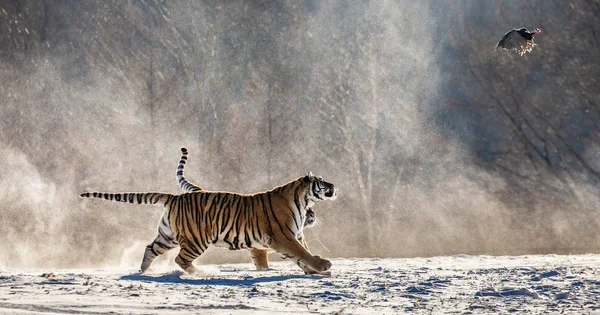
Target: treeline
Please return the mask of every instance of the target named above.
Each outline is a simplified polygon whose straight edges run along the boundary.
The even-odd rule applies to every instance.
[[[467,253],[513,254],[535,252],[593,251],[599,249],[597,191],[600,168],[598,161],[598,12],[598,1],[419,2],[352,3],[240,1],[228,3],[151,1],[6,1],[0,3],[0,95],[4,96],[0,114],[0,157],[3,162],[0,196],[6,206],[0,213],[0,221],[9,234],[0,263],[64,266],[119,263],[119,259],[139,250],[152,239],[160,211],[108,203],[84,202],[76,197],[84,190],[179,192],[174,176],[181,146],[191,150],[187,176],[205,189],[257,192],[313,171],[341,188],[341,198],[316,209],[321,225],[307,233],[310,239],[319,239],[330,251],[313,241],[313,250],[328,256],[404,256]],[[494,50],[495,42],[509,29],[519,26],[542,28],[535,51],[523,57]],[[44,254],[31,260],[17,247]],[[83,258],[73,250],[88,247],[91,256]],[[63,248],[47,251],[58,242],[68,244]]]

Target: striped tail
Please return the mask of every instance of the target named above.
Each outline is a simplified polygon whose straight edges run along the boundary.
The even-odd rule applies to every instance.
[[[200,191],[203,189],[191,183],[185,178],[183,173],[185,164],[186,164],[188,152],[187,149],[182,147],[181,149],[182,155],[178,165],[177,172],[177,179],[180,186],[183,191],[188,192],[195,192]]]
[[[87,198],[97,198],[120,202],[128,203],[147,204],[155,204],[166,205],[169,201],[174,196],[170,194],[150,192],[151,193],[109,193],[91,192],[81,193],[80,197]]]

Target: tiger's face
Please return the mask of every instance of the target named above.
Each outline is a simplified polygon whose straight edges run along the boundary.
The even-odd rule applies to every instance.
[[[313,175],[310,171],[304,178],[304,182],[310,183],[310,187],[307,193],[307,198],[314,203],[314,202],[324,200],[335,200],[337,197],[337,191],[332,183],[324,181],[322,177]]]

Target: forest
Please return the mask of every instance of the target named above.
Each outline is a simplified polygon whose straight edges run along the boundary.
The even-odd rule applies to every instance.
[[[154,237],[162,209],[79,199],[82,191],[157,191],[180,193],[175,174],[182,146],[190,151],[186,177],[203,188],[248,193],[263,191],[312,172],[337,185],[339,199],[315,206],[319,225],[306,231],[311,251],[327,257],[407,257],[464,254],[513,255],[547,253],[587,253],[600,251],[600,0],[423,1],[130,1],[2,0],[0,6],[0,221],[4,240],[0,246],[0,266],[63,267],[137,265],[144,248]],[[504,33],[516,27],[541,28],[533,51],[523,56],[495,48]],[[248,254],[214,251],[199,260],[219,262],[249,261]]]

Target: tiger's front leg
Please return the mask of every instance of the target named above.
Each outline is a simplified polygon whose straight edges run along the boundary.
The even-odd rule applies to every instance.
[[[265,270],[269,268],[268,254],[268,250],[260,249],[256,249],[252,248],[254,249],[249,249],[253,263],[255,264],[256,270]],[[299,267],[304,270],[305,274],[318,274],[318,272],[306,264],[302,263],[298,260],[296,262]],[[309,250],[308,246],[302,234],[298,238],[299,241],[308,252]]]
[[[312,268],[308,265],[299,260],[295,262],[297,263],[297,265],[308,275],[312,274],[331,275],[331,272],[327,271],[321,272],[319,272]],[[310,252],[308,245],[305,240],[303,232],[302,231],[298,237],[298,240],[306,250]]]
[[[271,248],[287,257],[294,259],[301,268],[307,273],[311,270],[303,266],[303,265],[307,266],[317,272],[322,272],[328,270],[331,266],[331,262],[318,256],[314,256],[308,252],[299,241],[294,238],[291,240],[287,239],[283,240],[275,241],[271,244]]]

